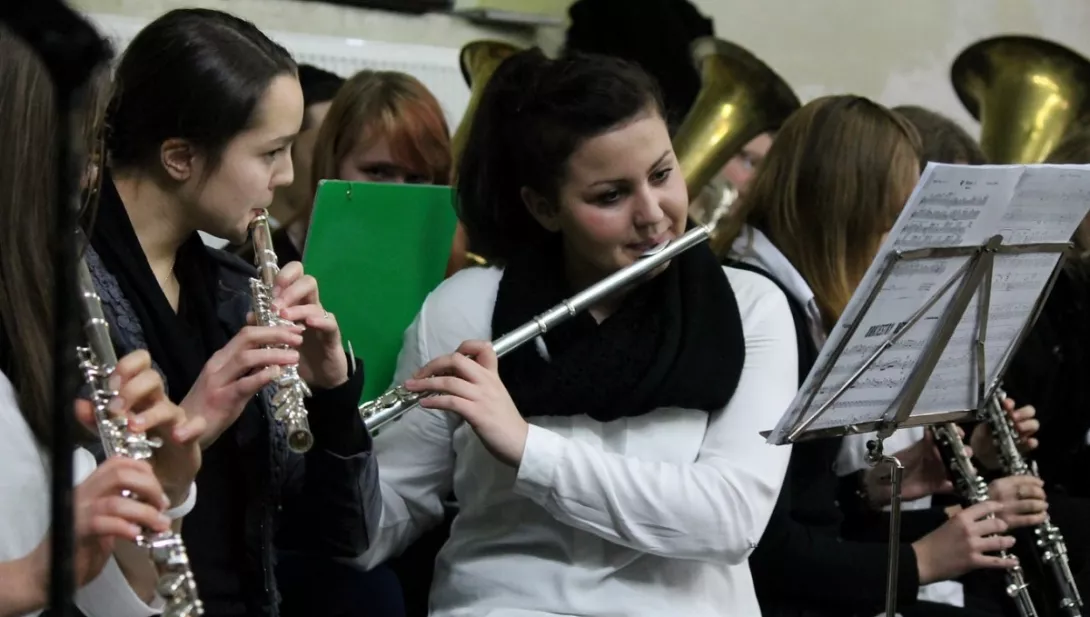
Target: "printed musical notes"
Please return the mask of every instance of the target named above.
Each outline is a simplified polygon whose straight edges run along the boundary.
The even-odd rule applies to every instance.
[[[828,403],[826,411],[808,426],[807,431],[878,422],[895,408],[927,349],[935,345],[942,351],[912,411],[913,417],[976,409],[983,372],[985,386],[995,382],[1033,314],[1060,257],[1058,253],[1002,252],[995,255],[990,279],[976,290],[946,342],[933,337],[959,288],[965,285],[970,256],[900,259],[902,252],[918,249],[981,246],[998,233],[1006,246],[1067,242],[1090,209],[1090,166],[961,166],[930,164],[820,353],[819,358],[792,405],[768,438],[770,443],[783,444],[794,427]],[[881,350],[866,371],[863,366]]]

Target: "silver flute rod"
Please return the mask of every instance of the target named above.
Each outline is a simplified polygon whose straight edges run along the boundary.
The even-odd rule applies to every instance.
[[[112,414],[108,405],[118,394],[109,387],[109,380],[118,362],[101,304],[86,263],[81,259],[76,267],[81,297],[80,306],[87,346],[78,348],[81,369],[88,386],[101,442],[107,457],[119,456],[140,460],[152,458],[155,448],[162,446],[162,441],[129,429],[127,416]],[[167,617],[200,617],[204,612],[186,549],[180,534],[169,530],[152,534],[143,533],[137,540],[138,545],[148,550],[158,573],[156,591],[164,600],[163,615]],[[126,491],[124,497],[135,497]]]
[[[503,356],[589,308],[611,294],[638,281],[678,255],[708,239],[711,229],[703,225],[698,225],[681,236],[650,251],[634,263],[608,276],[502,336],[493,342],[493,348],[498,357]],[[418,404],[419,400],[430,394],[407,391],[403,385],[397,385],[375,399],[360,406],[359,410],[367,428],[373,435],[385,425],[398,419]]]

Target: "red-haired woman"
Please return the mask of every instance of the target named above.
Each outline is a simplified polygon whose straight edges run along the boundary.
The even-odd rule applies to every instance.
[[[367,70],[357,73],[342,86],[331,104],[314,144],[311,178],[297,178],[296,182],[309,183],[314,192],[321,179],[336,179],[349,181],[440,185],[449,183],[452,165],[450,132],[441,107],[432,93],[417,79],[405,73]],[[301,255],[311,218],[312,205],[286,226],[280,234],[286,236]],[[463,266],[466,248],[463,234],[458,232],[452,248],[448,274]]]

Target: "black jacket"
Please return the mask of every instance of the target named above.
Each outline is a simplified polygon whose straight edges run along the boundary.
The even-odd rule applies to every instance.
[[[236,422],[235,438],[248,451],[264,452],[268,456],[242,459],[242,474],[251,490],[244,506],[247,576],[248,604],[260,608],[263,615],[279,616],[279,596],[274,572],[276,549],[287,549],[349,559],[365,551],[377,529],[381,507],[376,462],[372,455],[370,439],[365,430],[361,432],[357,407],[363,384],[363,368],[356,365],[348,383],[330,390],[318,391],[306,402],[316,445],[303,456],[288,450],[284,429],[273,420],[268,388],[258,395],[257,406],[251,405]],[[90,247],[85,255],[103,303],[118,356],[144,347],[141,326],[113,277]],[[221,251],[210,251],[219,268],[219,291],[216,303],[218,317],[226,332],[237,333],[245,324],[251,304],[249,282],[257,271],[237,257]],[[337,442],[344,457],[322,447]],[[356,435],[345,453],[345,435]]]
[[[1004,378],[1005,389],[1018,405],[1034,405],[1041,427],[1037,435],[1040,445],[1032,456],[1037,462],[1050,494],[1058,491],[1090,499],[1090,449],[1085,440],[1090,427],[1090,288],[1090,263],[1082,261],[1070,264],[1060,273],[1037,321],[1008,366]]]

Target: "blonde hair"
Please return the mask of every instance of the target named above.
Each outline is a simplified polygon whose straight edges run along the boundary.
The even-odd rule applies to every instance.
[[[878,104],[859,96],[829,96],[813,100],[792,115],[781,128],[748,191],[726,220],[716,241],[719,254],[733,243],[746,223],[762,231],[807,281],[816,299],[826,331],[834,325],[872,261],[879,246],[881,236],[891,228],[918,179],[921,146],[918,133],[907,120]]]

